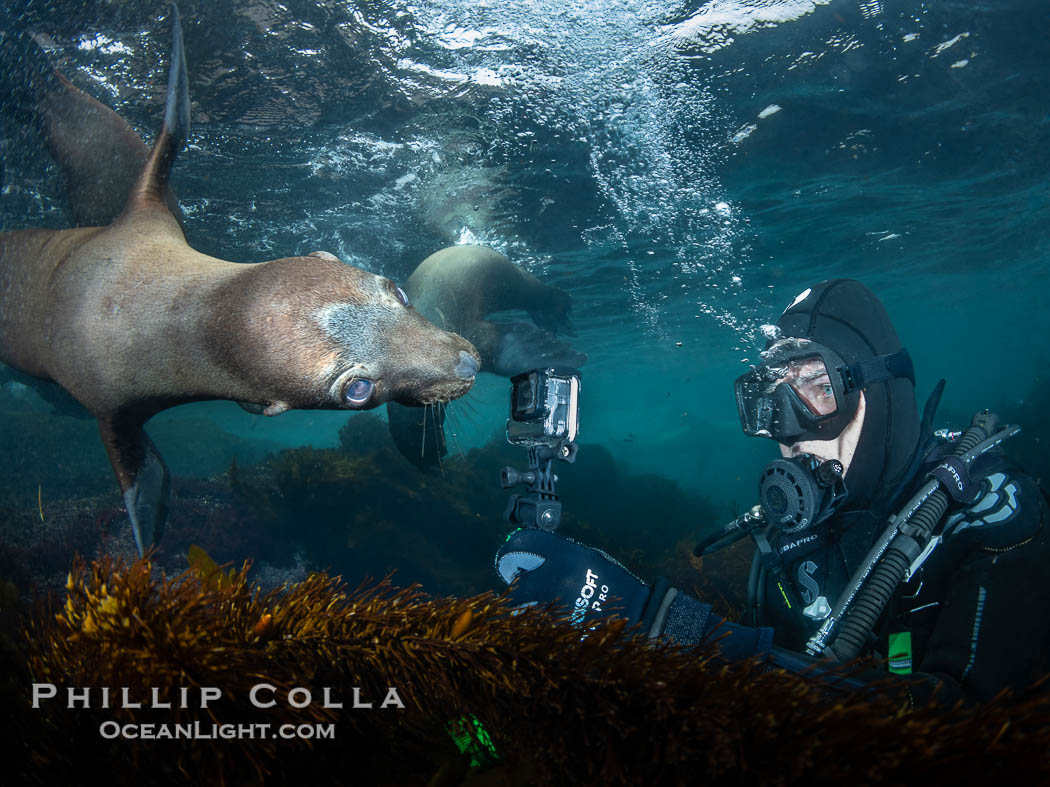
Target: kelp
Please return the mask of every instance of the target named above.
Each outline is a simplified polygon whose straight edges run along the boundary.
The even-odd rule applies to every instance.
[[[127,564],[106,560],[74,564],[61,609],[36,617],[27,629],[28,663],[33,682],[56,684],[59,695],[32,712],[47,723],[25,742],[33,757],[29,775],[44,784],[94,768],[111,775],[113,783],[298,783],[323,777],[345,784],[677,784],[852,784],[960,780],[988,770],[1049,775],[1050,707],[1040,692],[971,709],[909,711],[879,691],[835,693],[814,680],[770,669],[754,660],[728,666],[717,659],[716,645],[692,652],[629,637],[622,620],[579,628],[556,622],[542,607],[513,611],[502,597],[436,598],[383,581],[349,590],[335,577],[314,573],[304,581],[268,592],[252,586],[246,566],[227,575],[230,582],[204,581],[194,570],[175,577],[162,576],[145,560]],[[333,724],[334,739],[105,740],[98,731],[106,721],[200,724]],[[478,759],[459,752],[451,732],[479,735],[481,729],[497,756]],[[64,687],[90,687],[91,708],[68,709]],[[272,685],[275,707],[260,709],[249,701],[253,685]],[[222,697],[201,710],[195,692],[202,687],[218,687]],[[313,703],[293,708],[287,693],[298,686],[311,691]],[[143,708],[113,707],[123,687]],[[146,708],[154,690],[174,707],[160,711]],[[111,687],[111,708],[98,708],[102,686]],[[189,707],[178,707],[181,688],[188,688]],[[387,703],[392,686],[400,702]]]

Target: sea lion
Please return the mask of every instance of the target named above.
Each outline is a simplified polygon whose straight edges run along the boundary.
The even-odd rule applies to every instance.
[[[571,298],[565,291],[545,284],[498,252],[484,246],[458,245],[439,250],[422,261],[404,285],[405,291],[417,310],[440,327],[461,334],[477,348],[481,358],[481,371],[509,377],[528,369],[547,366],[580,367],[587,357],[555,337],[555,332],[573,334],[570,318]],[[390,406],[388,416],[391,434],[403,455],[419,467],[430,466],[446,453],[443,430],[444,409],[439,407],[429,413]],[[505,322],[488,319],[493,313],[513,310],[525,311],[535,324],[521,321]],[[436,449],[427,454],[423,440],[427,434],[432,435]]]
[[[423,260],[405,286],[412,303],[430,321],[472,339],[482,358],[482,370],[508,377],[528,368],[549,365],[581,366],[586,357],[552,335],[559,332],[572,334],[568,313],[572,302],[566,292],[547,286],[494,250],[474,245],[461,245],[447,248]],[[23,111],[42,132],[49,151],[64,173],[72,215],[78,223],[108,223],[118,217],[149,149],[121,116],[80,90],[51,68],[46,57],[30,36],[11,32],[5,59],[20,78],[18,88]],[[387,409],[391,432],[402,453],[417,465],[428,466],[444,455],[444,409],[412,410],[394,406]],[[66,414],[76,414],[76,404],[59,387],[35,384],[38,393]],[[527,311],[535,324],[486,320],[490,314],[504,310]],[[175,196],[168,188],[165,197],[177,218],[180,214]],[[437,445],[422,451],[424,434]],[[241,402],[249,412],[258,408]]]
[[[570,318],[571,298],[567,292],[545,284],[498,252],[484,246],[458,245],[436,252],[420,262],[403,287],[417,310],[438,326],[459,333],[473,343],[482,357],[482,370],[508,377],[527,369],[545,365],[580,366],[587,357],[555,337],[555,333],[574,335]],[[485,319],[495,312],[524,310],[536,325],[523,322],[501,322]]]
[[[232,263],[193,251],[164,199],[171,168],[189,129],[188,83],[178,12],[172,7],[173,41],[164,125],[119,217],[110,226],[56,230],[24,230],[0,233],[0,361],[38,378],[58,383],[97,417],[101,435],[123,493],[140,553],[159,537],[167,509],[168,470],[142,426],[151,416],[166,408],[189,401],[227,399],[257,404],[269,416],[291,409],[368,409],[390,400],[416,405],[450,400],[465,393],[473,383],[480,359],[469,341],[426,322],[391,280],[318,256],[286,258],[255,264]]]

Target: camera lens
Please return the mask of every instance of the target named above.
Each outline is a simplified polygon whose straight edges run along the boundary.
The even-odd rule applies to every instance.
[[[536,379],[535,375],[530,375],[528,379],[518,384],[515,393],[516,393],[514,411],[515,417],[526,417],[530,415],[535,408],[536,392]]]

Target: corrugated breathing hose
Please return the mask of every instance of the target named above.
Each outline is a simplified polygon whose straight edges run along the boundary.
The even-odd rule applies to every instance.
[[[891,521],[886,530],[870,552],[830,616],[806,646],[807,652],[814,656],[822,655],[845,661],[855,658],[862,652],[875,625],[896,590],[904,579],[910,565],[923,551],[948,507],[950,499],[938,480],[932,478]],[[959,439],[953,454],[969,466],[975,458],[1019,431],[1019,427],[1013,426],[1000,429],[997,416],[987,411],[976,414],[970,426]]]

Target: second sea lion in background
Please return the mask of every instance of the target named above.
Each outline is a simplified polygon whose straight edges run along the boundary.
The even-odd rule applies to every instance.
[[[435,252],[420,263],[405,284],[405,291],[416,309],[436,325],[464,336],[477,348],[481,358],[481,370],[508,377],[529,369],[548,366],[580,367],[587,357],[556,337],[555,333],[573,334],[570,318],[571,300],[567,292],[545,284],[502,254],[484,246],[458,245]],[[439,407],[427,412],[390,405],[387,410],[391,435],[403,455],[419,467],[433,466],[447,451],[443,432],[444,409]],[[533,322],[501,321],[489,317],[503,311],[525,311]]]
[[[417,310],[439,327],[459,333],[473,343],[481,355],[483,371],[509,377],[527,369],[545,365],[580,366],[587,358],[555,337],[555,333],[574,335],[570,319],[571,297],[563,290],[547,285],[500,253],[484,246],[458,245],[435,252],[420,263],[404,285],[405,292]],[[506,322],[486,319],[496,312],[525,311],[533,322]]]

